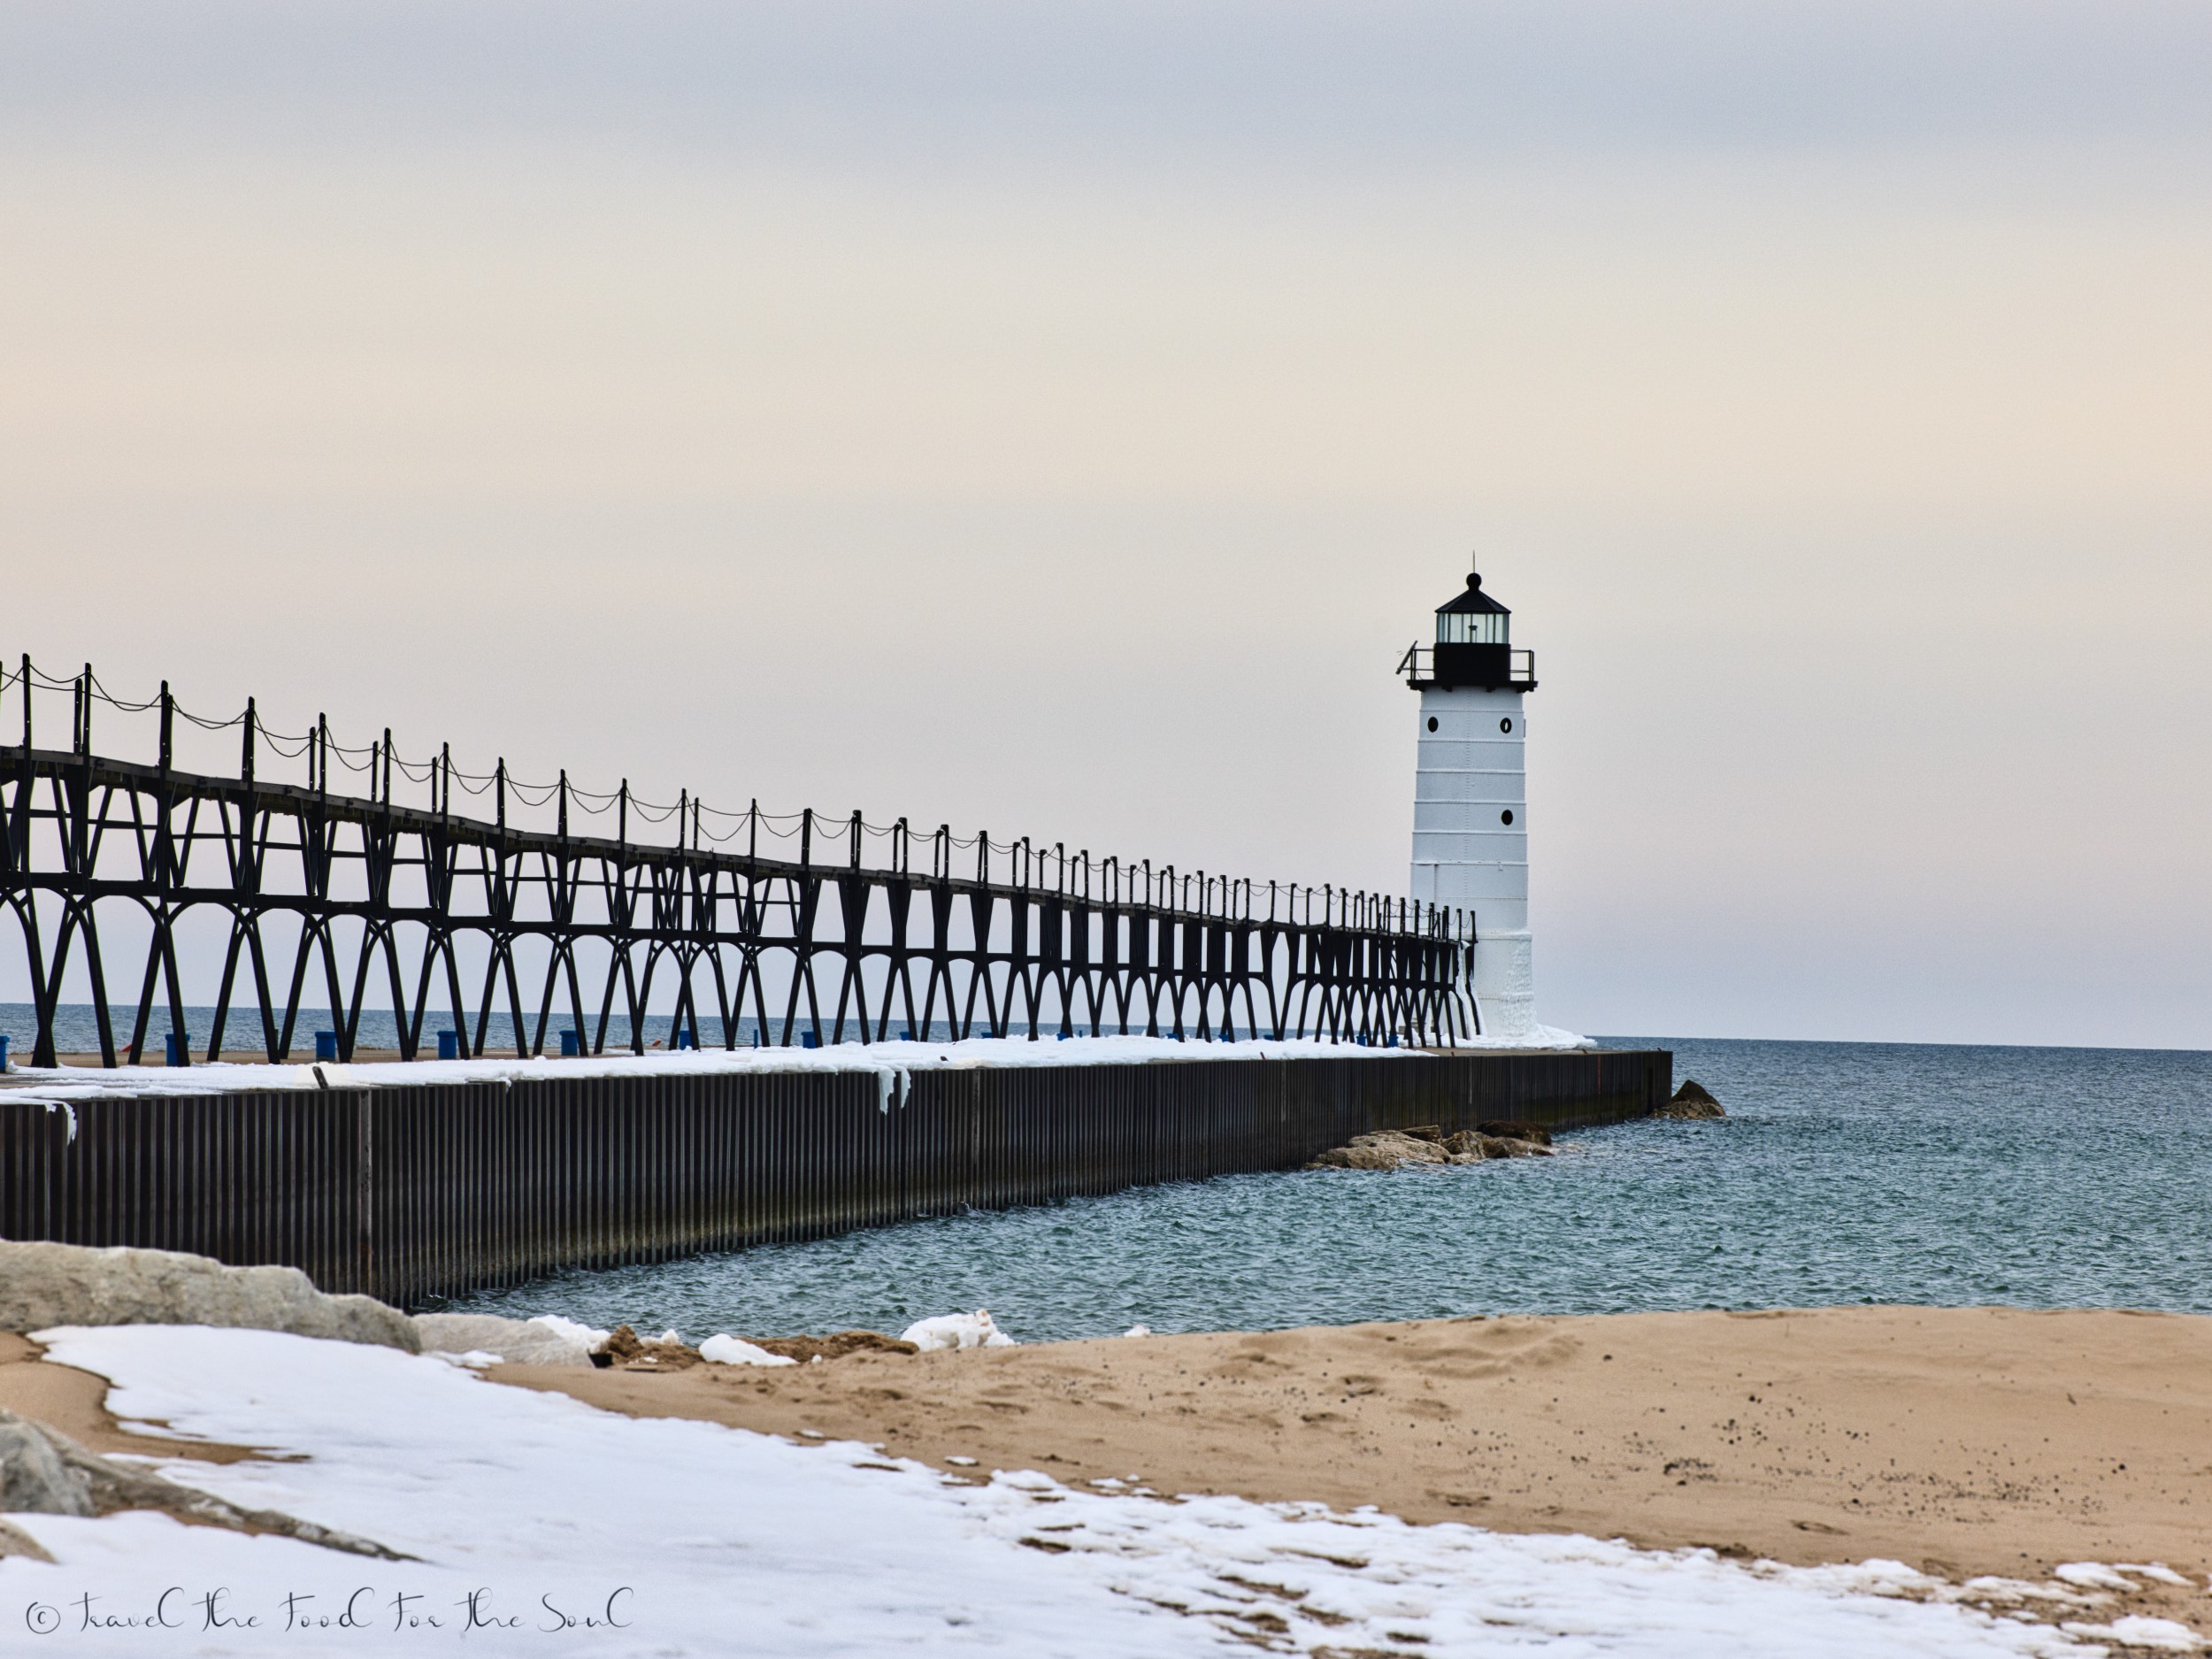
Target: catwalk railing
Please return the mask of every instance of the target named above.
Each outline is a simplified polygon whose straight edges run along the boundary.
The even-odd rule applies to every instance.
[[[403,1058],[417,1058],[427,1035],[459,1058],[484,1052],[497,1010],[520,1053],[542,1052],[557,1008],[580,1051],[603,1052],[611,1032],[639,1050],[661,1020],[671,1045],[881,1041],[887,1036],[1148,1034],[1208,1039],[1260,1034],[1448,1047],[1477,1028],[1465,977],[1475,930],[1468,913],[1362,893],[1252,882],[1041,846],[818,816],[716,812],[685,793],[672,808],[557,783],[540,787],[456,770],[448,749],[419,763],[399,757],[388,732],[365,749],[334,745],[325,720],[299,738],[271,733],[253,708],[220,723],[186,715],[168,693],[138,704],[111,698],[91,673],[52,680],[24,659],[0,684],[21,700],[22,742],[0,748],[0,889],[18,931],[36,1020],[33,1064],[56,1064],[56,1014],[71,990],[90,1001],[103,1063],[142,1062],[157,1010],[166,1017],[171,1059],[292,1056],[305,1015],[330,1021],[339,1059],[352,1058],[365,1002],[388,997]],[[158,727],[150,763],[96,754],[92,716],[102,706],[149,718]],[[236,775],[181,770],[175,763],[180,731],[202,745],[236,732]],[[70,699],[71,746],[35,748],[35,691]],[[261,770],[268,756],[304,764],[303,781],[277,782]],[[518,807],[550,817],[540,828],[510,822]],[[600,818],[611,834],[574,833],[577,816]],[[204,1031],[189,1031],[187,1007],[211,1006]],[[456,812],[455,785],[488,811]],[[395,785],[424,792],[421,805],[397,801]]]

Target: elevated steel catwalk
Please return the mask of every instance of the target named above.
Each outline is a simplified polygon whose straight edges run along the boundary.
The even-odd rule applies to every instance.
[[[538,798],[556,810],[551,830],[511,827],[505,764],[487,780],[490,820],[455,813],[450,755],[398,770],[428,789],[426,807],[396,803],[390,734],[367,749],[364,794],[333,791],[326,726],[305,737],[306,785],[272,783],[257,775],[257,740],[270,741],[251,706],[234,720],[242,748],[235,778],[173,768],[174,704],[165,687],[156,703],[161,733],[152,764],[93,753],[91,672],[75,680],[72,748],[34,747],[28,658],[0,683],[24,688],[23,742],[0,749],[0,894],[16,926],[37,1013],[34,1064],[56,1064],[55,1021],[65,986],[81,986],[94,1006],[103,1061],[141,1063],[157,1005],[186,1040],[177,1058],[291,1055],[311,982],[350,1059],[373,983],[389,999],[403,1058],[418,1056],[429,1010],[443,1003],[463,1057],[484,1052],[495,1010],[503,1003],[519,1052],[541,1053],[558,1003],[588,1052],[604,1051],[613,1015],[626,1015],[629,1047],[643,1048],[655,986],[675,979],[670,1038],[697,1043],[710,1016],[724,1043],[880,1041],[888,1035],[1164,1034],[1202,1039],[1302,1033],[1350,1041],[1449,1046],[1474,1030],[1465,978],[1474,926],[1466,913],[1370,895],[1256,884],[1008,842],[799,814],[794,857],[761,856],[762,813],[728,814],[729,836],[703,833],[703,807],[684,796],[667,845],[633,839],[629,787],[599,800],[613,836],[572,834],[567,777]],[[222,947],[180,952],[180,928],[204,925],[213,911]],[[127,1036],[110,1013],[115,989],[131,997]],[[189,1032],[187,1010],[212,1004],[205,1031]]]

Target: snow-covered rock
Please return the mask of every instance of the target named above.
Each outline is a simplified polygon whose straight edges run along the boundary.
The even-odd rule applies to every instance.
[[[525,1322],[495,1316],[445,1313],[416,1316],[414,1323],[425,1350],[457,1355],[483,1353],[506,1362],[523,1364],[589,1366],[592,1348],[607,1340],[609,1333],[557,1316],[542,1316]]]
[[[0,1410],[0,1510],[84,1517],[96,1514],[86,1472],[65,1461],[57,1446],[58,1434],[8,1411]]]
[[[273,1265],[236,1267],[197,1255],[123,1247],[99,1248],[42,1241],[0,1241],[0,1329],[26,1333],[53,1327],[125,1325],[186,1325],[256,1329],[422,1351],[415,1323],[403,1313],[367,1295],[326,1295],[297,1268]]]

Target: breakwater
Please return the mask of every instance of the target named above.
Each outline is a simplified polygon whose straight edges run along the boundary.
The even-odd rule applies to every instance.
[[[1658,1049],[1560,1053],[1476,1052],[1158,1060],[1133,1064],[949,1066],[887,1076],[873,1067],[641,1072],[580,1068],[576,1075],[193,1093],[108,1090],[57,1101],[0,1092],[0,1236],[190,1251],[233,1263],[298,1265],[327,1292],[363,1291],[403,1306],[577,1267],[614,1266],[838,1233],[966,1209],[1000,1209],[1149,1184],[1296,1167],[1321,1149],[1371,1129],[1509,1118],[1569,1129],[1647,1116],[1671,1090],[1671,1056]]]

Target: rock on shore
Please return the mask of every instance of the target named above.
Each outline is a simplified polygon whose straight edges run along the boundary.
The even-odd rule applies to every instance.
[[[418,1354],[423,1347],[413,1320],[365,1294],[324,1294],[299,1269],[273,1265],[236,1267],[196,1255],[119,1247],[99,1248],[41,1241],[0,1241],[0,1329],[25,1333],[63,1325],[187,1325],[264,1329],[311,1337],[383,1345]]]
[[[413,1322],[425,1350],[457,1356],[484,1355],[511,1363],[590,1366],[594,1349],[609,1340],[611,1333],[550,1315],[523,1320],[479,1314],[433,1313],[415,1316]]]
[[[156,1510],[188,1522],[250,1532],[273,1533],[346,1553],[388,1560],[411,1559],[382,1545],[276,1511],[245,1509],[214,1495],[95,1453],[58,1429],[0,1409],[0,1511],[88,1517],[134,1509]],[[0,1525],[0,1557],[12,1553],[50,1560],[45,1550],[19,1529]]]
[[[710,1338],[696,1348],[685,1345],[672,1330],[654,1340],[641,1339],[631,1326],[624,1324],[588,1351],[586,1363],[598,1368],[654,1371],[682,1371],[701,1363],[775,1365],[823,1362],[861,1353],[912,1355],[926,1345],[865,1330],[849,1330],[825,1336],[764,1337],[749,1340],[721,1333]]]

